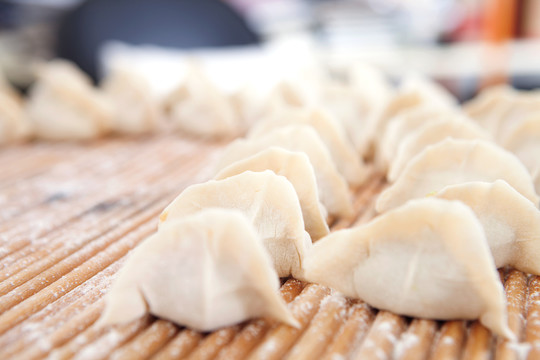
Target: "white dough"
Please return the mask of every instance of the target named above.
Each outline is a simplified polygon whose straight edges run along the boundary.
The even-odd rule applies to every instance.
[[[207,209],[196,214],[168,222],[136,248],[128,259],[106,297],[106,307],[99,321],[102,325],[125,323],[136,319],[148,313],[200,331],[210,331],[261,316],[269,316],[293,326],[298,325],[279,294],[279,281],[269,257],[261,243],[254,228],[240,212],[229,209]]]
[[[389,121],[382,137],[380,152],[378,155],[381,171],[386,172],[390,163],[395,157],[401,143],[407,136],[426,124],[431,123],[456,116],[453,112],[435,107],[428,104],[403,111]]]
[[[39,138],[51,140],[83,140],[95,138],[110,132],[112,119],[114,112],[112,104],[99,92],[93,87],[90,79],[71,63],[61,60],[55,60],[40,67],[37,74],[38,80],[31,89],[26,108],[28,117],[35,131],[35,135]]]
[[[504,293],[481,225],[472,211],[460,202],[430,198],[412,201],[401,207],[385,214],[364,225],[335,232],[315,244],[305,264],[305,273],[308,280],[332,287],[350,297],[358,298],[375,307],[408,316],[441,320],[460,319],[480,319],[481,323],[497,334],[509,338],[514,338],[507,325]]]
[[[294,187],[297,194],[301,207],[306,230],[310,235],[313,241],[315,241],[329,233],[329,229],[326,220],[326,210],[319,200],[317,184],[313,168],[306,154],[301,152],[293,152],[277,147],[270,147],[244,159],[239,160],[221,170],[214,178],[218,180],[223,179],[240,174],[246,171],[259,171],[270,170],[279,175],[286,177]]]
[[[116,69],[106,77],[102,85],[103,92],[108,98],[114,106],[114,116],[112,120],[112,127],[113,131],[124,134],[139,134],[157,131],[159,119],[159,112],[157,103],[151,94],[150,84],[142,77],[136,73],[125,70]]]
[[[315,109],[313,110],[298,110],[290,109],[279,112],[258,122],[248,133],[248,138],[254,138],[262,136],[277,128],[293,124],[304,124],[313,127],[317,132],[321,139],[327,147],[338,170],[344,177],[351,186],[358,186],[363,184],[367,178],[368,172],[366,167],[345,135],[344,130],[337,125],[335,121],[331,120],[330,116],[323,111]]]
[[[216,170],[220,170],[236,161],[253,155],[271,146],[278,146],[291,151],[298,151],[306,153],[314,169],[318,187],[320,200],[330,215],[345,217],[352,215],[353,211],[348,187],[346,181],[337,170],[329,151],[315,130],[307,125],[292,125],[276,129],[263,136],[250,139],[238,139],[230,144],[225,150]]]
[[[277,175],[269,170],[262,172],[247,171],[237,175],[221,180],[211,180],[205,183],[193,185],[187,188],[169,204],[160,216],[160,227],[167,222],[176,219],[180,219],[186,216],[210,207],[230,208],[239,210],[251,221],[257,231],[262,242],[270,254],[279,277],[286,277],[292,274],[295,278],[302,279],[302,264],[307,251],[311,246],[311,240],[309,235],[305,230],[300,203],[297,195],[293,186],[285,177]]]
[[[394,182],[411,160],[418,154],[428,146],[443,140],[448,137],[456,139],[472,139],[491,140],[490,135],[476,124],[469,119],[464,117],[455,117],[426,124],[402,140],[397,151],[396,156],[391,162],[387,177],[390,182]]]
[[[243,133],[243,122],[236,110],[231,98],[215,87],[199,68],[192,66],[181,86],[172,92],[165,101],[165,108],[169,119],[178,130],[192,136],[211,139],[232,138],[239,136]]]
[[[436,144],[429,146],[411,160],[393,185],[382,192],[376,202],[376,208],[378,212],[384,212],[401,205],[411,199],[424,197],[440,190],[447,186],[472,181],[492,182],[500,179],[504,180],[537,206],[539,199],[535,191],[531,177],[527,170],[517,157],[502,148],[491,143],[479,140],[460,140],[448,138]]]
[[[478,182],[470,182],[446,187],[436,194],[437,197],[450,200],[459,200],[471,208],[482,224],[497,267],[509,265],[523,272],[540,275],[540,215],[540,210],[513,188],[501,179],[492,183]]]
[[[534,181],[537,194],[540,194],[540,115],[536,114],[537,115],[532,115],[521,122],[507,135],[502,144],[507,149],[516,155],[527,168]]]

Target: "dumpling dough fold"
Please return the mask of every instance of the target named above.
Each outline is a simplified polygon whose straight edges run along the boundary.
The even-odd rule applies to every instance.
[[[250,139],[239,139],[231,143],[225,150],[217,166],[218,171],[238,160],[251,156],[260,151],[272,146],[277,146],[292,151],[297,151],[306,153],[314,169],[321,203],[325,206],[330,215],[345,217],[351,216],[353,212],[352,204],[347,183],[338,171],[327,148],[313,128],[307,125],[290,125],[272,131],[266,135]]]
[[[208,207],[229,208],[239,210],[251,221],[274,262],[274,266],[279,276],[284,277],[291,275],[299,279],[303,279],[303,260],[311,244],[310,236],[304,229],[304,223],[299,201],[293,186],[285,177],[277,175],[269,170],[262,172],[247,171],[237,175],[221,180],[212,180],[205,183],[193,185],[187,188],[170,203],[160,216],[160,228],[165,223],[200,211]]]
[[[326,210],[319,200],[317,184],[313,168],[306,154],[302,152],[293,152],[277,147],[269,147],[269,148],[244,159],[238,160],[222,170],[215,177],[216,180],[224,179],[248,171],[259,171],[270,170],[279,175],[286,177],[294,187],[299,199],[301,207],[306,230],[310,235],[313,241],[315,241],[329,233],[329,229],[326,220]]]
[[[472,211],[460,202],[429,198],[412,201],[401,207],[385,214],[364,225],[335,232],[316,243],[305,263],[305,273],[308,280],[332,287],[350,297],[358,298],[375,307],[408,316],[443,320],[456,319],[478,319],[493,332],[508,338],[514,338],[507,325],[504,293],[481,225]]]
[[[437,197],[450,200],[459,200],[471,208],[482,224],[497,267],[509,265],[523,272],[540,275],[540,211],[532,203],[503,180],[498,180],[492,183],[480,182],[470,182],[446,187],[437,193]]]
[[[254,317],[269,316],[293,326],[299,325],[278,293],[279,281],[269,257],[261,243],[254,228],[240,212],[229,209],[207,209],[199,213],[169,222],[135,249],[120,272],[106,298],[106,306],[100,321],[102,325],[125,323],[136,319],[148,313],[200,331],[211,331],[221,327],[235,324]]]
[[[489,142],[478,140],[460,140],[449,138],[429,146],[413,158],[405,168],[394,184],[382,192],[376,202],[376,210],[381,213],[400,205],[411,199],[424,197],[435,193],[446,186],[473,181],[479,181],[492,182],[500,179],[504,180],[538,207],[538,199],[530,174],[517,157],[500,147]]]

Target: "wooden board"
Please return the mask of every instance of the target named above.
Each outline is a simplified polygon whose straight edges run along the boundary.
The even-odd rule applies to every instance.
[[[521,342],[512,344],[499,340],[477,322],[454,321],[446,322],[406,318],[384,311],[376,311],[360,301],[349,300],[325,287],[289,279],[281,286],[281,293],[302,326],[296,329],[265,319],[258,319],[207,334],[198,333],[150,316],[122,326],[103,328],[94,325],[103,308],[103,298],[131,249],[156,229],[158,213],[188,185],[211,178],[213,164],[223,145],[170,137],[136,139],[110,139],[91,144],[54,144],[42,143],[0,148],[0,359],[76,358],[81,359],[167,359],[178,358],[201,359],[468,359],[540,359],[540,278],[509,269],[500,272],[507,294],[510,326]],[[373,215],[373,201],[384,185],[382,177],[373,175],[368,183],[355,193],[354,204],[356,212],[354,219],[334,221],[332,229],[345,228],[369,220]]]

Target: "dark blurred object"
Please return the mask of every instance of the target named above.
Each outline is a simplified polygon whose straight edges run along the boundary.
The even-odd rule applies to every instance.
[[[245,21],[230,7],[222,1],[214,0],[89,0],[67,14],[60,24],[57,42],[57,56],[72,60],[95,79],[98,72],[98,51],[106,41],[117,40],[136,45],[141,44],[149,44],[186,49],[209,47],[236,46],[260,43],[259,37],[249,29]]]

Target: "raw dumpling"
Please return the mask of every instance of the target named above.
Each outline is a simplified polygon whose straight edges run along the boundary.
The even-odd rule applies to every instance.
[[[463,109],[466,114],[472,118],[479,121],[482,124],[486,118],[490,116],[495,109],[496,104],[503,98],[513,95],[514,91],[509,85],[502,85],[500,86],[496,86],[490,87],[484,90],[471,100],[464,104],[463,105]]]
[[[102,325],[130,322],[148,313],[200,331],[211,331],[221,327],[235,324],[254,317],[270,316],[292,326],[298,325],[278,292],[279,282],[269,257],[261,243],[254,228],[240,212],[228,209],[207,209],[197,214],[167,222],[153,235],[136,248],[123,267],[107,296],[105,309],[100,321]]]
[[[21,103],[12,96],[0,91],[0,144],[2,144],[20,141],[26,139],[30,136],[32,130],[30,124],[27,120]]]
[[[449,138],[436,144],[429,146],[409,162],[395,183],[381,193],[375,206],[378,212],[384,212],[405,203],[411,199],[420,198],[438,191],[447,186],[472,181],[479,181],[492,182],[499,179],[504,180],[538,207],[538,199],[531,178],[525,167],[514,155],[491,143],[479,140],[458,140]]]
[[[66,61],[55,60],[39,68],[37,74],[38,80],[31,89],[27,105],[27,114],[38,138],[53,140],[80,140],[89,139],[104,135],[110,131],[112,119],[114,113],[112,105],[106,98],[93,87],[90,79],[72,64]]]
[[[136,73],[118,69],[113,71],[110,75],[106,77],[102,85],[104,93],[112,103],[115,111],[112,123],[112,129],[118,133],[135,134],[141,134],[155,131],[158,125],[159,115],[157,104],[152,97],[149,83],[142,77]]]
[[[367,178],[367,169],[346,137],[343,130],[330,118],[328,114],[320,110],[295,110],[291,109],[275,113],[275,115],[264,119],[258,122],[250,131],[248,137],[252,138],[259,137],[270,132],[271,130],[293,124],[304,124],[313,127],[317,132],[321,139],[327,147],[338,170],[351,186],[358,186],[364,183]]]
[[[381,170],[386,172],[390,163],[396,156],[401,142],[410,134],[417,130],[422,126],[429,122],[430,123],[455,116],[453,112],[428,105],[416,107],[403,111],[399,114],[390,120],[384,132],[381,143],[380,150],[380,154],[378,154]]]
[[[349,70],[349,79],[352,90],[358,97],[363,109],[360,120],[352,123],[358,125],[346,127],[348,134],[358,151],[366,158],[370,156],[372,138],[373,134],[369,133],[370,127],[374,126],[378,118],[395,95],[394,88],[383,72],[376,68],[364,63],[354,63]]]
[[[455,99],[440,86],[424,78],[417,76],[410,76],[403,81],[398,93],[391,99],[386,106],[373,120],[366,131],[367,135],[371,138],[373,148],[376,154],[380,151],[382,139],[387,126],[393,117],[407,110],[422,106],[428,105],[446,110],[454,109],[456,103]],[[377,167],[384,167],[380,163],[380,159],[377,156]]]
[[[285,177],[277,175],[269,170],[262,172],[247,171],[241,174],[221,180],[212,180],[205,183],[193,185],[187,188],[167,206],[160,216],[160,227],[166,222],[189,215],[210,207],[230,208],[239,210],[253,223],[261,240],[270,254],[279,277],[286,277],[292,274],[296,278],[302,279],[302,265],[306,252],[311,245],[311,240],[308,233],[304,229],[304,223],[298,197],[293,186]]]
[[[242,122],[236,111],[231,99],[215,87],[205,75],[197,67],[193,66],[188,73],[182,85],[177,89],[171,93],[165,101],[165,109],[170,120],[178,130],[197,137],[217,139],[222,138],[231,138],[239,136],[243,133]]]
[[[301,207],[306,230],[310,235],[313,241],[315,241],[329,233],[329,229],[326,220],[326,210],[323,205],[319,203],[319,198],[316,180],[314,170],[306,154],[301,152],[293,152],[277,147],[271,147],[247,158],[236,161],[219,172],[214,178],[218,180],[223,179],[240,174],[246,171],[259,171],[270,170],[279,175],[286,177],[294,187],[297,194]]]
[[[506,138],[503,143],[504,147],[515,154],[528,169],[534,181],[537,194],[540,194],[540,115],[532,115],[532,116],[521,122]]]
[[[390,182],[395,181],[402,171],[413,158],[429,145],[434,144],[448,137],[459,139],[473,139],[490,140],[490,135],[468,118],[460,117],[455,117],[426,124],[402,140],[395,157],[390,166],[387,177]]]
[[[362,99],[360,95],[350,86],[333,82],[323,87],[319,100],[315,105],[320,107],[333,116],[332,120],[338,123],[339,127],[345,130],[344,135],[352,145],[354,147],[355,153],[359,153],[359,150],[362,146],[361,142],[364,129],[366,125],[366,114],[371,108],[366,105],[367,99]]]
[[[481,225],[472,211],[460,202],[430,198],[412,201],[359,227],[337,231],[322,239],[314,245],[309,257],[305,263],[305,274],[307,279],[333,288],[350,297],[359,298],[374,307],[409,316],[442,320],[457,319],[478,319],[496,334],[509,338],[514,338],[507,326],[504,293]]]
[[[540,210],[534,206],[531,202],[504,181],[498,180],[493,183],[477,182],[470,182],[446,187],[436,194],[437,197],[450,200],[459,200],[471,208],[481,222],[497,268],[509,265],[523,272],[540,275]]]
[[[332,161],[331,155],[317,133],[312,127],[305,125],[291,125],[282,128],[276,129],[265,135],[254,139],[239,139],[233,142],[226,148],[216,169],[220,170],[236,161],[253,155],[271,146],[278,146],[291,151],[298,151],[306,153],[314,169],[317,181],[320,201],[326,208],[330,215],[345,217],[351,216],[353,212],[352,205],[347,184],[344,178],[340,175]]]

